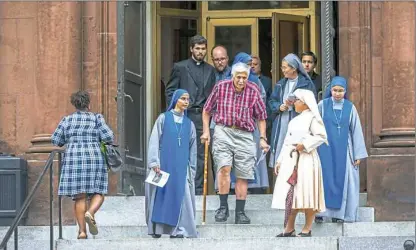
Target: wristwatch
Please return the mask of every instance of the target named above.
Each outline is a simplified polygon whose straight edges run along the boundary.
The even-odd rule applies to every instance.
[[[267,142],[267,138],[265,137],[260,137],[260,139],[262,139],[266,142]]]

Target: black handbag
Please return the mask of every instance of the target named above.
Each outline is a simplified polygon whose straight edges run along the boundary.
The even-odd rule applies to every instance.
[[[120,170],[123,163],[122,157],[120,152],[119,151],[118,145],[117,145],[110,143],[100,142],[100,149],[103,154],[105,160],[107,165],[107,168],[113,172],[116,172]],[[95,115],[96,119],[96,127],[98,127],[97,123],[98,119],[97,115]]]
[[[116,172],[120,170],[123,163],[121,154],[120,154],[119,150],[118,145],[113,144],[109,144],[102,142],[101,145],[101,151],[103,152],[105,160],[106,160],[107,166],[112,172]]]

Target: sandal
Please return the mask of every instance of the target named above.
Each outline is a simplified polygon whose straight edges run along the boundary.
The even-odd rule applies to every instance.
[[[77,239],[87,239],[87,234],[84,232],[79,232]]]
[[[275,236],[278,237],[295,237],[295,230],[291,230],[293,231],[286,233],[284,232],[277,235]]]
[[[310,230],[308,233],[304,233],[302,232],[298,234],[298,237],[311,237],[312,235]]]
[[[88,225],[89,231],[92,235],[96,235],[98,234],[98,230],[94,217],[87,211],[85,214],[85,220]]]

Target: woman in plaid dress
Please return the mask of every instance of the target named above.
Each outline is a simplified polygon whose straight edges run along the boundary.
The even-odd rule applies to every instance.
[[[71,102],[77,110],[73,113],[63,118],[56,129],[51,138],[54,145],[61,147],[66,145],[66,150],[62,161],[62,169],[59,186],[58,195],[71,197],[75,201],[74,206],[74,211],[79,228],[78,240],[87,238],[86,229],[86,223],[88,223],[90,234],[95,235],[99,233],[94,218],[94,216],[103,203],[105,194],[107,194],[108,186],[108,181],[107,166],[100,148],[100,142],[104,142],[109,143],[113,142],[114,136],[112,131],[106,123],[102,115],[89,112],[90,97],[87,91],[79,91],[71,95]],[[87,200],[90,200],[88,211],[87,208]]]

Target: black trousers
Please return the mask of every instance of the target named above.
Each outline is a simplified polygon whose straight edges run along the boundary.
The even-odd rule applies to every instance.
[[[196,130],[197,155],[197,166],[195,178],[195,194],[197,195],[201,195],[203,194],[204,160],[204,151],[205,145],[201,143],[201,139],[200,138],[203,132],[202,111],[202,109],[198,109],[196,110],[191,108],[192,109],[187,110],[188,116],[193,122],[195,126]],[[211,148],[208,153],[211,154]],[[212,169],[212,170],[214,174],[214,170]],[[214,175],[214,180],[215,178],[215,173]]]

